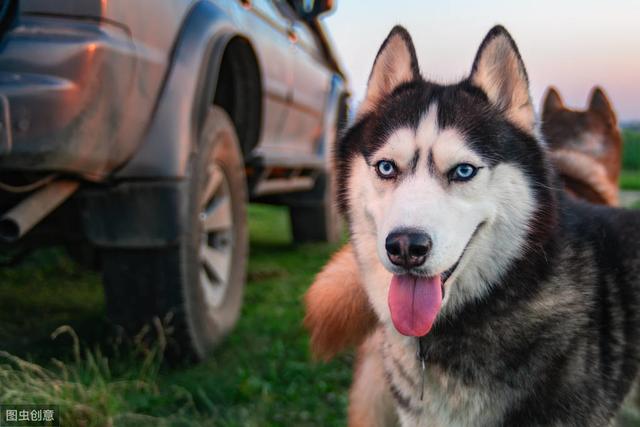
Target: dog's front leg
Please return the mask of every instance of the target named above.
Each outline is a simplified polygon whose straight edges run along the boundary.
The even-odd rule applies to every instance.
[[[350,390],[349,401],[348,427],[394,427],[399,425],[393,398],[389,390],[385,375],[382,355],[380,351],[382,334],[379,330],[367,339],[358,349],[353,382]]]

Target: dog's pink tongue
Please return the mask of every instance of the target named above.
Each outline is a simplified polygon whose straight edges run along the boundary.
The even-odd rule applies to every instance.
[[[395,328],[403,335],[417,337],[426,335],[430,330],[440,309],[442,301],[441,279],[439,275],[432,278],[424,278],[407,275],[394,275],[391,282],[388,298],[388,303]]]

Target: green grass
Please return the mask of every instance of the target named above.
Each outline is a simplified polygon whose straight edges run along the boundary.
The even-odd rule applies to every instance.
[[[313,277],[337,246],[320,244],[297,246],[291,245],[286,211],[281,208],[250,206],[251,252],[248,281],[242,316],[235,330],[208,360],[196,366],[169,369],[158,362],[159,347],[150,350],[140,346],[124,351],[106,331],[103,296],[99,278],[96,274],[82,270],[57,249],[39,251],[18,267],[0,269],[0,350],[6,351],[0,355],[0,403],[47,403],[60,405],[65,415],[64,426],[83,425],[218,425],[222,426],[313,425],[322,426],[345,425],[347,392],[351,377],[352,356],[347,354],[328,364],[312,363],[308,348],[308,337],[301,325],[303,314],[301,298]],[[80,347],[76,346],[69,331],[52,341],[51,334],[59,325],[69,325],[79,335]]]
[[[622,170],[620,177],[620,188],[627,190],[640,190],[640,170]]]
[[[623,169],[620,178],[620,188],[627,190],[640,190],[640,132],[628,130],[624,130],[622,133],[624,142],[623,147],[623,158],[622,163]]]
[[[622,133],[624,143],[623,144],[623,169],[640,171],[640,132],[629,130],[624,130]]]

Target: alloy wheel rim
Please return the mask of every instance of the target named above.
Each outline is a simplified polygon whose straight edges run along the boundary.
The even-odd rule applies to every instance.
[[[219,308],[224,301],[229,287],[232,262],[234,240],[232,203],[229,184],[224,169],[216,163],[212,163],[207,170],[208,174],[206,184],[200,204],[202,207],[199,217],[201,224],[201,237],[199,254],[200,258],[200,285],[203,290],[207,305],[211,308]]]

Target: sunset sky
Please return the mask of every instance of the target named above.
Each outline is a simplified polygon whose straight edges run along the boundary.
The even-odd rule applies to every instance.
[[[609,96],[621,121],[640,120],[640,1],[629,0],[599,1],[587,0],[491,1],[367,0],[338,0],[336,11],[324,19],[348,76],[355,99],[363,97],[369,72],[377,50],[393,25],[400,24],[408,29],[414,40],[423,76],[436,81],[451,82],[467,75],[479,44],[488,30],[497,23],[504,25],[516,40],[528,70],[534,102],[539,109],[542,95],[550,83],[558,88],[567,106],[575,108],[584,108],[591,88],[597,84],[601,85]]]

